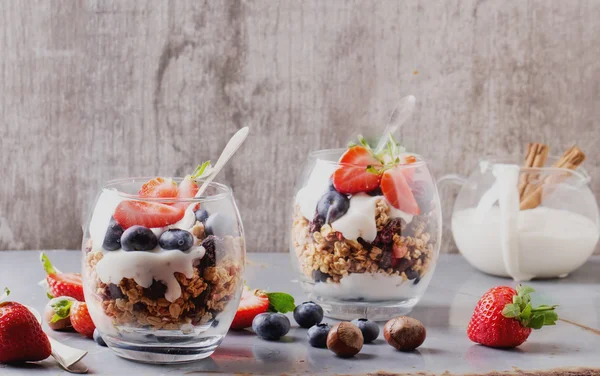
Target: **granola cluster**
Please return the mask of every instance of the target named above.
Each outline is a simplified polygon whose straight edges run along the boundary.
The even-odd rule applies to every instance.
[[[386,200],[382,199],[376,203],[376,215],[377,237],[371,244],[360,238],[356,241],[345,239],[341,233],[334,231],[330,225],[317,223],[318,219],[310,221],[301,214],[297,206],[295,211],[292,232],[294,248],[304,274],[317,282],[338,282],[345,276],[351,273],[382,273],[401,276],[406,280],[415,280],[416,284],[429,269],[433,261],[436,240],[428,230],[432,224],[432,213],[415,216],[409,225],[402,218],[390,218],[390,208]]]
[[[241,282],[241,259],[239,255],[243,248],[242,239],[229,236],[222,238],[211,236],[204,238],[204,229],[199,221],[194,228],[195,234],[202,235],[197,240],[197,244],[202,244],[206,250],[204,257],[196,261],[193,276],[189,278],[179,272],[174,275],[181,288],[181,296],[171,303],[165,297],[166,286],[162,282],[154,280],[151,286],[147,288],[138,285],[134,279],[124,278],[117,284],[105,284],[96,276],[95,267],[104,255],[102,251],[88,252],[86,257],[87,271],[94,286],[95,295],[103,311],[112,321],[114,325],[126,325],[136,327],[151,327],[156,330],[160,329],[173,330],[181,329],[185,325],[203,325],[213,320],[218,313],[224,310],[227,304],[239,289]]]

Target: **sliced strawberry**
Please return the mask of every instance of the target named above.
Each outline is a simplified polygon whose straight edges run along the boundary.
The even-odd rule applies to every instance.
[[[334,186],[337,191],[343,194],[352,194],[362,192],[369,192],[377,188],[379,185],[381,177],[375,173],[367,171],[367,167],[359,166],[344,166],[337,169],[332,176]]]
[[[186,178],[180,183],[178,191],[179,191],[177,197],[180,198],[191,198],[195,197],[196,193],[197,193],[199,188],[197,184],[191,177],[192,176],[186,176]]]
[[[389,201],[392,206],[409,214],[416,215],[420,214],[420,210],[416,200],[407,182],[406,176],[403,172],[401,167],[394,167],[384,172],[381,178],[381,188],[385,198]]]
[[[40,257],[43,267],[47,274],[46,280],[49,287],[49,292],[53,297],[68,296],[78,300],[79,301],[85,301],[84,297],[82,279],[81,274],[77,273],[62,273],[55,269],[47,256],[42,252]]]
[[[170,178],[157,177],[150,180],[143,185],[137,194],[142,197],[167,198],[172,198],[178,196],[178,188],[176,183]]]
[[[159,203],[132,201],[122,201],[117,207],[113,216],[116,222],[125,229],[135,225],[141,225],[149,228],[162,227],[178,222],[184,215],[184,209],[179,207]]]
[[[349,148],[342,156],[339,161],[340,164],[349,164],[361,166],[381,166],[381,162],[376,158],[370,150],[363,146],[357,145]]]
[[[363,146],[353,146],[346,151],[342,156],[338,162],[343,165],[335,171],[332,177],[334,187],[339,192],[345,194],[352,194],[362,192],[367,192],[371,191],[379,186],[380,178],[379,174],[367,170],[368,166],[376,167],[381,167],[381,162],[375,158],[370,150]]]
[[[243,329],[252,326],[253,319],[259,314],[267,312],[269,305],[269,300],[266,294],[259,290],[251,290],[246,287],[242,294],[241,300],[231,326],[232,329]]]

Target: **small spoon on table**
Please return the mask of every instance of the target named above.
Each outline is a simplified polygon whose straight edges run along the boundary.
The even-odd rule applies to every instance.
[[[411,115],[413,111],[415,106],[416,99],[413,95],[409,95],[400,99],[400,100],[398,105],[391,114],[390,119],[374,151],[376,155],[383,150],[389,139],[389,135],[395,133],[408,119]]]
[[[209,175],[205,178],[204,182],[200,187],[195,197],[200,197],[205,191],[209,185],[216,176],[222,169],[229,160],[235,153],[246,139],[249,132],[249,127],[243,127],[234,134],[225,147],[216,163],[213,167]]]
[[[82,358],[86,356],[88,352],[86,351],[70,347],[48,336],[52,350],[51,355],[56,360],[60,367],[71,373],[80,374],[84,374],[88,372],[88,368],[83,363],[79,363]],[[42,318],[39,312],[34,307],[27,306],[27,307],[42,325]]]

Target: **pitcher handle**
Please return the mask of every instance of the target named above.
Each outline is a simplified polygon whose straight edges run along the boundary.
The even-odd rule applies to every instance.
[[[437,180],[437,184],[440,190],[445,187],[451,185],[456,185],[461,187],[467,182],[467,178],[461,175],[455,174],[448,174],[443,176]],[[444,249],[448,249],[452,243],[450,239],[453,238],[451,234],[450,225],[451,215],[444,215],[445,210],[442,210],[442,227],[444,235],[443,236],[442,246]],[[452,205],[442,205],[450,209],[446,212],[452,213]]]
[[[447,174],[438,179],[437,184],[440,188],[441,187],[449,183],[450,183],[461,186],[465,184],[467,180],[467,178],[461,175],[455,174]]]

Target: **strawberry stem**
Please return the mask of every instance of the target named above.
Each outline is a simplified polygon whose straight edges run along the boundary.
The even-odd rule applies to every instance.
[[[206,170],[208,168],[212,165],[211,164],[210,160],[209,160],[197,166],[196,170],[192,173],[191,178],[193,179],[197,179],[202,177]]]
[[[44,252],[41,252],[40,259],[41,262],[44,269],[48,275],[56,274],[57,272],[55,268],[53,266],[49,259]]]
[[[10,290],[6,287],[5,286],[4,291],[2,295],[0,295],[0,302],[7,298],[10,294]]]

